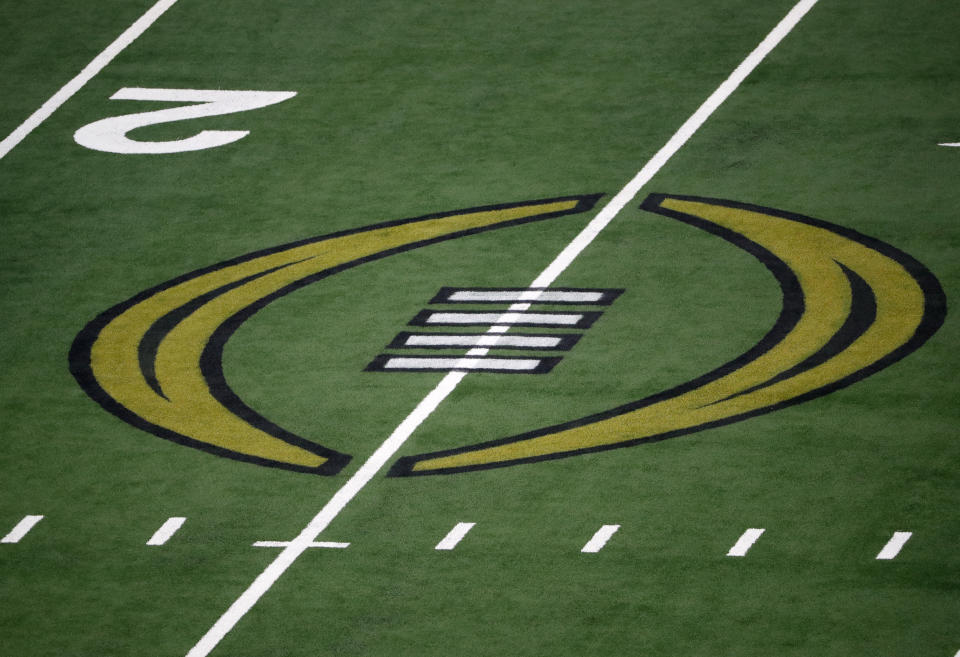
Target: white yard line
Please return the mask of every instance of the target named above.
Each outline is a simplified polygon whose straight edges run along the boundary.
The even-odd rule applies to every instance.
[[[448,551],[454,549],[457,545],[475,525],[475,523],[460,522],[436,545],[435,550]]]
[[[106,66],[122,51],[142,34],[165,12],[174,4],[177,0],[158,0],[148,11],[123,32],[119,37],[97,56],[75,77],[66,84],[0,143],[0,160],[7,154]]]
[[[727,556],[736,557],[744,557],[750,549],[765,531],[764,529],[751,528],[746,530],[742,536],[738,540],[728,551]]]
[[[302,531],[250,585],[188,653],[186,657],[206,657],[226,635],[333,520],[340,512],[390,460],[417,428],[459,384],[467,374],[463,372],[449,372],[331,499]],[[818,0],[800,0],[733,72],[707,99],[654,156],[532,283],[529,287],[548,287],[599,234],[621,209],[634,199],[641,189],[697,131],[710,116],[737,88],[756,67],[791,31]],[[529,309],[529,304],[517,304],[509,309],[512,313]],[[485,355],[486,349],[471,350],[470,355]],[[494,326],[489,332],[505,332],[507,328]]]
[[[619,529],[621,525],[603,525],[584,546],[581,550],[582,553],[595,553],[599,552]]]
[[[891,560],[895,558],[912,535],[912,532],[903,532],[899,531],[894,533],[892,537],[876,557],[877,560]]]
[[[42,515],[27,515],[6,535],[0,541],[0,543],[17,543],[24,538],[31,529],[45,517]]]
[[[145,545],[152,546],[162,546],[181,528],[187,519],[184,517],[171,517],[158,529],[148,541]]]

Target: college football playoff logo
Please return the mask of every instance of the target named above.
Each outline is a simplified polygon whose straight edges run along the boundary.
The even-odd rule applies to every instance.
[[[912,257],[886,243],[830,223],[783,211],[724,200],[653,194],[640,207],[712,233],[750,253],[773,274],[782,289],[782,311],[770,330],[754,347],[727,364],[670,390],[580,418],[557,418],[559,423],[508,438],[398,459],[388,474],[392,476],[444,474],[544,460],[662,440],[750,418],[833,392],[881,370],[919,348],[943,323],[946,311],[944,292],[933,274]],[[263,307],[297,289],[350,268],[408,250],[485,231],[588,211],[599,197],[592,195],[483,207],[392,222],[319,237],[249,254],[178,278],[144,292],[102,313],[79,333],[70,352],[70,370],[87,393],[112,414],[157,436],[227,457],[290,470],[327,475],[338,473],[351,457],[286,431],[247,406],[230,388],[223,375],[222,356],[225,343],[239,326]],[[385,353],[367,367],[373,371],[390,371],[390,358],[398,358],[395,370],[484,369],[477,359],[393,356]],[[550,371],[558,357],[537,358],[499,357],[489,371],[514,372],[527,360],[531,373]],[[557,299],[612,299],[623,290],[556,290]],[[552,322],[593,321],[597,311],[557,311]],[[531,348],[547,335],[518,334],[500,348]],[[420,342],[479,339],[476,334],[426,332]],[[416,334],[403,332],[391,344],[395,347]],[[493,290],[444,288],[448,293]],[[426,325],[429,310],[412,321]],[[516,287],[495,292],[521,295]],[[568,349],[578,337],[568,335],[565,344]]]

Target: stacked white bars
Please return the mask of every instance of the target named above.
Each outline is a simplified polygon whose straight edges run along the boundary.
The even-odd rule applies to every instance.
[[[506,333],[513,326],[535,327],[546,329],[587,329],[603,314],[598,311],[570,311],[528,312],[529,304],[608,306],[624,291],[615,289],[527,288],[459,288],[443,287],[432,300],[430,304],[515,304],[504,310],[475,311],[423,310],[409,322],[410,326],[448,328],[489,326],[487,333],[451,332],[400,332],[389,345],[387,349],[470,349],[464,356],[439,356],[380,354],[366,367],[367,371],[478,371],[508,373],[547,373],[562,359],[555,356],[534,357],[488,356],[489,349],[509,350],[568,351],[581,338],[581,333]]]

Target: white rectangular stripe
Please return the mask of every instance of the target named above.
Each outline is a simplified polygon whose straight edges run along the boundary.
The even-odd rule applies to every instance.
[[[727,554],[727,556],[742,557],[746,555],[749,550],[764,532],[764,529],[751,528],[746,530],[740,538]]]
[[[159,528],[147,542],[146,545],[151,546],[162,546],[179,530],[186,521],[186,517],[171,517]]]
[[[448,300],[452,302],[508,302],[535,301],[543,303],[579,303],[588,304],[600,302],[603,298],[603,292],[544,291],[528,290],[491,290],[487,291],[459,290],[450,294]]]
[[[435,548],[435,550],[453,550],[456,546],[475,525],[475,523],[470,523],[460,522],[453,528]]]
[[[532,324],[573,326],[583,319],[583,314],[522,313],[514,312],[499,313],[441,312],[434,312],[426,317],[425,323],[437,325],[474,324],[515,324],[519,323]]]
[[[554,349],[561,343],[560,337],[548,336],[518,336],[487,334],[477,335],[430,335],[418,334],[408,336],[403,345],[411,347],[473,347],[478,346],[497,347],[520,347],[538,349]]]
[[[391,357],[382,365],[385,370],[393,369],[444,370],[471,370],[475,371],[492,370],[533,371],[541,364],[541,359],[509,359],[474,357],[457,357],[443,358],[421,357]]]
[[[894,533],[892,537],[876,557],[877,560],[891,560],[895,558],[912,535],[912,532],[905,532],[899,531]]]
[[[0,541],[0,543],[17,543],[38,523],[45,517],[42,515],[27,515],[5,536]]]
[[[319,542],[315,541],[308,544],[306,547],[313,548],[321,548],[344,549],[349,547],[351,543],[345,542],[326,542],[328,541]],[[285,548],[290,546],[291,542],[289,541],[258,541],[251,544],[255,547],[262,547]]]
[[[600,551],[614,534],[618,531],[621,525],[603,525],[580,551],[584,553],[595,553]]]

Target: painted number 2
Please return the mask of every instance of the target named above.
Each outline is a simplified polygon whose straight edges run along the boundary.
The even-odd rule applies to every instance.
[[[164,123],[233,113],[261,108],[292,98],[297,92],[217,90],[168,89],[125,87],[113,94],[110,100],[129,100],[195,103],[183,106],[106,118],[86,125],[75,132],[74,139],[80,145],[98,151],[126,154],[152,154],[194,151],[226,145],[244,137],[250,132],[243,130],[204,130],[188,138],[165,141],[139,141],[127,137],[127,133],[137,128]]]

